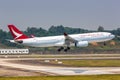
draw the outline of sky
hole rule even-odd
[[[62,25],[68,27],[78,28],[82,28],[90,30],[97,30],[98,26],[103,26],[106,30],[110,30],[119,28],[120,26],[120,0],[0,0],[0,29],[6,30],[6,31],[8,30],[7,25],[9,24],[13,24],[15,25],[22,30],[26,30],[28,26],[29,27],[41,27],[46,30],[50,28],[50,26],[55,25],[55,26],[60,25]]]

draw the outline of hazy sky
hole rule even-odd
[[[47,29],[52,25],[60,25],[72,27],[82,28],[92,30],[96,30],[100,24],[102,26],[106,29],[115,29],[119,27],[120,27],[120,0],[0,0],[0,28],[6,30],[8,30],[7,25],[10,24],[14,24],[20,28],[20,29],[24,30],[28,27],[41,27],[45,29]]]

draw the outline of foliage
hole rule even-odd
[[[99,32],[103,32],[104,31],[104,27],[100,26],[99,25],[98,30]]]
[[[119,80],[120,79],[120,75],[119,74],[115,75],[116,74],[110,75],[112,74],[108,75],[85,75],[71,76],[41,76],[27,77],[0,77],[0,80]]]
[[[64,65],[74,67],[120,67],[120,60],[60,60],[64,63],[61,65]],[[58,64],[54,61],[53,61],[50,63],[56,64]]]

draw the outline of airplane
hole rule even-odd
[[[23,45],[35,47],[48,47],[57,46],[61,47],[57,50],[60,51],[64,50],[66,53],[69,49],[70,51],[70,47],[72,46],[79,47],[84,47],[88,46],[89,43],[96,42],[103,42],[111,40],[116,36],[108,32],[96,32],[90,33],[74,34],[69,35],[66,33],[64,33],[64,35],[53,36],[43,37],[34,37],[36,36],[29,37],[22,32],[12,24],[11,24],[9,25],[8,26],[8,27],[14,39],[13,40],[9,40],[10,42],[15,43],[23,44]]]

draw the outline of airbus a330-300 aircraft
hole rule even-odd
[[[64,50],[64,51],[68,51],[70,48],[70,46],[80,47],[84,47],[88,46],[89,43],[96,42],[103,42],[113,39],[115,36],[112,34],[108,32],[97,32],[91,33],[75,34],[69,35],[66,33],[64,33],[64,35],[55,36],[41,37],[29,37],[27,36],[18,29],[13,25],[8,25],[8,27],[14,39],[15,40],[9,40],[10,42],[22,44],[27,46],[38,47],[46,47],[57,46],[61,47],[57,50],[59,51]]]

